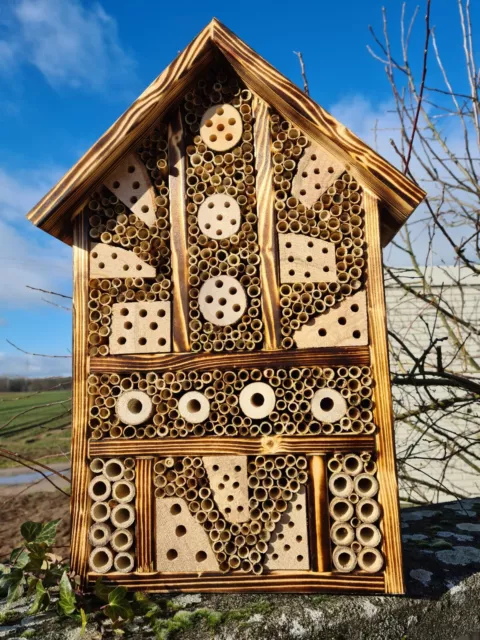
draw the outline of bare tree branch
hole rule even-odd
[[[296,55],[299,61],[301,70],[302,80],[303,80],[304,92],[307,95],[309,95],[309,88],[308,81],[305,68],[302,52],[298,52],[294,51],[293,53]]]

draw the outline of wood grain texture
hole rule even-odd
[[[372,370],[376,383],[374,389],[374,419],[379,428],[376,437],[377,467],[377,476],[380,487],[378,499],[383,509],[381,525],[383,536],[383,551],[386,557],[385,578],[385,592],[390,593],[405,593],[405,588],[402,563],[402,552],[400,532],[398,489],[396,472],[392,404],[384,293],[382,256],[380,248],[380,232],[378,202],[373,194],[365,189],[364,196],[365,220],[365,229],[368,257],[367,292]]]
[[[333,452],[372,450],[376,440],[373,435],[340,434],[333,436],[267,436],[260,438],[229,437],[217,436],[179,438],[143,439],[112,439],[96,441],[89,440],[89,457],[96,457],[128,455],[177,456],[185,455],[188,450],[188,456],[199,455],[261,455],[291,453],[298,453],[319,454]]]
[[[269,350],[278,349],[281,342],[279,286],[277,269],[278,259],[278,252],[274,205],[273,174],[271,152],[270,123],[268,105],[255,96],[253,104],[257,202],[258,230],[258,239],[261,260],[260,269],[262,292],[262,307],[264,327],[264,349]]]
[[[353,173],[386,203],[387,209],[382,217],[382,242],[385,246],[426,194],[330,115],[275,69],[217,20],[213,21],[204,29],[58,183],[27,215],[32,223],[66,242],[71,244],[71,220],[87,193],[98,185],[107,172],[111,171],[137,140],[171,107],[201,70],[212,60],[214,47],[219,49],[244,81],[262,98],[295,124],[340,162],[350,165]]]
[[[153,551],[152,553],[154,535],[153,514],[154,499],[153,492],[153,467],[154,461],[153,457],[148,458],[144,457],[138,457],[136,460],[136,559],[138,572],[150,572],[154,570],[153,563]]]
[[[188,260],[186,203],[185,148],[184,132],[181,112],[178,110],[170,120],[168,128],[169,182],[170,200],[171,250],[172,279],[174,288],[173,295],[173,318],[172,326],[173,352],[190,352],[190,346],[188,328]]]
[[[276,571],[260,576],[256,576],[249,574],[233,574],[223,575],[216,573],[204,573],[200,575],[196,573],[157,573],[156,575],[111,573],[103,579],[107,583],[111,583],[133,589],[161,593],[167,593],[173,591],[188,592],[238,593],[243,592],[272,592],[311,593],[315,592],[334,593],[350,592],[365,593],[384,593],[384,578],[382,574],[376,575],[357,574],[341,575],[334,573],[321,573],[304,571],[300,572],[288,571]],[[89,580],[93,585],[100,574],[90,573]]]
[[[425,192],[406,178],[403,174],[380,156],[303,92],[295,85],[262,58],[219,21],[213,19],[213,41],[248,86],[267,102],[293,123],[299,127],[319,145],[341,162],[349,166],[353,174],[358,176],[364,184],[373,190],[386,204],[388,209],[382,217],[382,244],[386,245],[425,196]]]
[[[28,214],[28,218],[32,223],[71,245],[71,218],[82,205],[81,201],[102,182],[103,177],[111,170],[134,145],[137,140],[144,136],[155,123],[183,94],[200,71],[206,67],[213,57],[213,50],[211,37],[212,25],[208,24],[202,31],[150,85],[138,98]]]
[[[261,368],[272,367],[290,367],[294,361],[296,366],[318,366],[322,367],[360,365],[370,365],[370,353],[368,347],[337,347],[318,350],[307,349],[293,353],[286,351],[246,353],[202,354],[183,353],[175,354],[143,354],[99,357],[90,359],[91,372],[124,372],[161,370],[182,371],[201,370],[216,368],[221,369],[257,367]]]
[[[312,555],[316,564],[312,567],[321,573],[331,570],[331,557],[329,523],[328,505],[329,501],[328,491],[326,462],[324,456],[314,455],[309,458],[310,483],[309,486],[309,508],[310,518],[314,520],[310,524],[310,528]]]
[[[88,565],[89,548],[88,535],[90,500],[88,493],[88,485],[90,478],[90,472],[87,460],[87,430],[89,411],[89,397],[87,391],[88,359],[88,315],[87,311],[89,272],[88,233],[87,216],[82,212],[75,221],[73,233],[73,383],[71,462],[72,477],[71,498],[71,569],[85,582]]]

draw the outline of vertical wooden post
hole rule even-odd
[[[173,352],[190,352],[190,346],[188,328],[188,310],[189,306],[188,295],[188,259],[186,203],[185,150],[183,124],[180,109],[171,118],[168,129],[169,181],[170,204],[171,242],[171,255],[173,290],[172,336]]]
[[[404,593],[405,589],[403,573],[399,515],[398,489],[395,460],[395,448],[387,334],[382,260],[378,200],[372,193],[364,188],[365,227],[368,271],[367,292],[371,362],[375,381],[374,394],[374,419],[378,429],[376,436],[377,468],[377,475],[379,482],[379,501],[383,508],[383,516],[381,524],[384,538],[383,548],[386,559],[385,574],[385,592],[390,593]]]
[[[90,499],[88,495],[89,469],[87,459],[87,433],[89,402],[87,391],[88,361],[88,302],[89,262],[87,217],[83,210],[74,221],[73,230],[73,393],[71,459],[71,568],[81,579],[83,585],[86,581],[89,549],[88,532]]]
[[[276,259],[278,254],[274,205],[273,176],[271,154],[271,143],[268,105],[256,96],[253,104],[254,118],[254,137],[255,153],[258,230],[258,238],[261,259],[260,270],[262,290],[262,307],[264,323],[264,350],[272,350],[280,348],[280,310],[279,289]]]
[[[153,494],[152,490],[153,478],[153,469],[154,457],[141,457],[136,459],[136,543],[137,571],[141,573],[149,572],[153,572],[153,562],[152,551],[154,535],[153,514]]]
[[[310,484],[309,501],[310,529],[311,533],[310,538],[312,546],[312,556],[314,560],[313,570],[319,572],[327,572],[331,570],[330,553],[330,538],[329,525],[328,502],[327,470],[326,465],[325,456],[313,455],[309,457]]]

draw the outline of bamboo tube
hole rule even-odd
[[[354,483],[355,488],[355,492],[362,498],[371,498],[375,496],[378,492],[379,488],[378,482],[374,476],[370,474],[363,473],[356,476]]]
[[[354,570],[356,566],[357,562],[357,557],[351,548],[346,546],[338,546],[333,549],[332,560],[333,564],[336,570],[340,572],[348,573]]]
[[[357,516],[361,522],[370,524],[376,522],[380,518],[381,512],[379,504],[374,500],[370,498],[362,498],[356,506],[355,512]]]
[[[133,544],[134,540],[133,533],[128,529],[118,529],[113,532],[110,542],[112,549],[117,552],[123,552],[129,550]]]
[[[119,552],[115,557],[114,562],[114,566],[117,572],[126,573],[131,572],[134,568],[134,557],[132,553],[126,552]]]
[[[353,454],[349,454],[344,457],[342,466],[345,472],[352,476],[355,476],[359,474],[363,471],[363,463],[359,455]]]
[[[359,567],[363,570],[369,573],[375,573],[379,571],[383,568],[384,562],[383,557],[381,553],[378,549],[369,547],[364,547],[360,552],[357,557]]]
[[[331,493],[335,496],[346,498],[352,493],[353,487],[353,482],[350,476],[344,473],[334,473],[329,480],[329,488]]]
[[[90,463],[90,469],[95,473],[102,473],[104,469],[104,462],[102,459],[98,458],[94,458]]]
[[[330,502],[329,508],[329,512],[331,516],[335,521],[342,522],[346,522],[351,519],[354,513],[354,508],[352,504],[344,498],[336,497]]]
[[[113,508],[111,515],[111,521],[114,526],[119,529],[125,529],[131,526],[135,520],[135,512],[134,507],[130,504],[119,504]]]
[[[92,571],[98,573],[104,574],[109,572],[113,565],[113,555],[110,549],[106,547],[95,547],[92,551],[89,558],[89,565]]]
[[[330,535],[332,541],[335,545],[342,546],[349,546],[354,541],[355,537],[355,532],[352,526],[345,522],[340,523],[336,521],[331,528]]]
[[[379,529],[375,525],[371,524],[362,523],[356,528],[355,533],[357,539],[360,544],[365,547],[375,547],[379,545],[381,541],[381,534]]]
[[[110,496],[111,492],[111,483],[106,477],[102,475],[98,475],[91,480],[89,484],[88,491],[89,495],[93,501],[103,501],[107,500]]]
[[[130,502],[134,499],[135,495],[135,485],[131,482],[124,479],[119,481],[114,482],[112,486],[112,496],[117,502],[122,503],[126,503]]]
[[[105,522],[109,519],[111,510],[108,502],[94,502],[91,507],[90,512],[91,517],[94,522],[101,523]]]
[[[111,530],[107,523],[103,523],[97,522],[91,526],[89,532],[89,541],[93,546],[100,547],[104,546],[108,544],[111,538]]]

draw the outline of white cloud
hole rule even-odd
[[[0,41],[0,69],[7,67],[15,61],[32,63],[53,87],[63,86],[100,91],[117,90],[122,93],[135,81],[135,62],[120,39],[116,21],[97,2],[89,8],[84,6],[78,0],[19,0],[12,5],[6,24],[7,37]]]
[[[70,358],[43,358],[9,352],[0,352],[0,375],[5,376],[45,377],[56,376],[72,376],[72,362]]]
[[[25,218],[26,213],[48,190],[58,178],[61,172],[55,169],[26,172],[21,176],[10,174],[0,168],[0,303],[10,308],[27,308],[40,304],[45,305],[40,296],[27,289],[26,285],[68,293],[71,285],[71,251],[66,245],[48,236],[43,232],[35,228]]]

